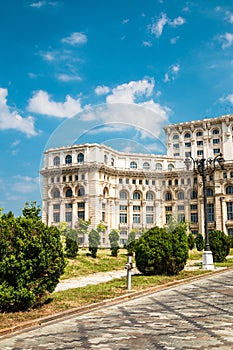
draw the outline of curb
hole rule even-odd
[[[81,315],[87,313],[92,310],[97,310],[105,306],[109,306],[117,304],[123,301],[131,300],[141,296],[147,295],[167,289],[180,285],[193,281],[202,279],[218,274],[223,273],[232,269],[233,271],[233,268],[222,268],[215,271],[211,271],[199,276],[188,277],[188,278],[171,282],[164,284],[148,288],[144,290],[128,292],[127,294],[114,298],[104,300],[100,302],[94,303],[84,306],[71,309],[48,316],[47,316],[33,320],[23,322],[17,325],[8,328],[0,329],[0,340],[11,336],[16,333],[22,333],[26,327],[28,331],[44,325],[53,323],[58,320],[64,320],[74,315]]]

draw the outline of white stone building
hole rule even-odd
[[[74,228],[79,218],[86,220],[91,219],[91,227],[95,227],[101,222],[106,226],[107,230],[102,236],[102,245],[108,245],[108,234],[111,229],[118,229],[120,233],[120,240],[121,244],[127,241],[127,235],[133,229],[144,230],[156,225],[164,226],[171,215],[182,221],[189,221],[192,233],[204,232],[203,207],[203,194],[201,177],[193,171],[192,166],[188,171],[184,163],[185,157],[202,158],[216,157],[221,152],[226,160],[223,170],[217,165],[214,173],[207,175],[207,204],[209,228],[214,228],[222,230],[227,234],[233,235],[233,114],[221,117],[181,123],[167,126],[165,130],[167,137],[167,155],[139,154],[119,152],[104,145],[94,144],[75,145],[47,150],[44,155],[44,165],[41,171],[43,178],[43,221],[49,225],[56,225],[60,222],[66,222]],[[87,237],[83,237],[83,243],[87,245]]]

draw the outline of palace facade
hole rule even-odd
[[[44,154],[44,164],[41,173],[43,177],[43,199],[42,220],[49,225],[57,225],[61,222],[66,222],[71,227],[75,227],[79,219],[91,220],[91,228],[95,228],[100,223],[105,224],[106,230],[102,235],[101,240],[102,246],[109,246],[108,235],[111,229],[118,229],[120,233],[120,243],[124,244],[127,240],[128,234],[132,229],[137,229],[139,233],[156,225],[163,227],[172,215],[179,221],[189,221],[190,231],[195,234],[199,232],[204,233],[203,188],[201,176],[195,172],[192,166],[187,170],[184,162],[186,158],[215,158],[221,153],[225,159],[224,170],[217,163],[214,172],[207,173],[207,201],[208,223],[209,229],[219,229],[229,235],[233,235],[233,114],[220,117],[169,125],[164,128],[167,136],[167,155],[144,154],[119,152],[101,144],[84,144],[48,149]],[[83,244],[88,244],[87,237],[81,237]]]

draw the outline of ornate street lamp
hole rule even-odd
[[[216,169],[216,163],[223,169],[225,161],[221,153],[214,158],[207,158],[209,159],[202,158],[194,159],[190,155],[190,158],[186,158],[184,162],[186,166],[187,170],[189,170],[193,162],[194,172],[199,173],[202,178],[203,188],[204,210],[204,222],[205,242],[205,249],[203,253],[202,262],[202,268],[206,270],[210,270],[214,269],[213,260],[213,256],[209,246],[208,223],[207,203],[206,182],[206,174],[212,174]]]

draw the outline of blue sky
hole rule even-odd
[[[1,148],[0,189],[0,205],[5,212],[12,210],[18,216],[25,202],[33,199],[41,204],[39,180],[39,171],[43,152],[47,147],[72,144],[74,142],[103,142],[109,145],[122,145],[122,150],[137,151],[144,147],[151,152],[164,152],[163,147],[153,147],[153,138],[162,141],[162,128],[165,124],[219,116],[232,113],[233,99],[233,6],[229,0],[186,1],[178,0],[98,0],[50,0],[3,0],[1,4],[0,19],[0,144]]]

